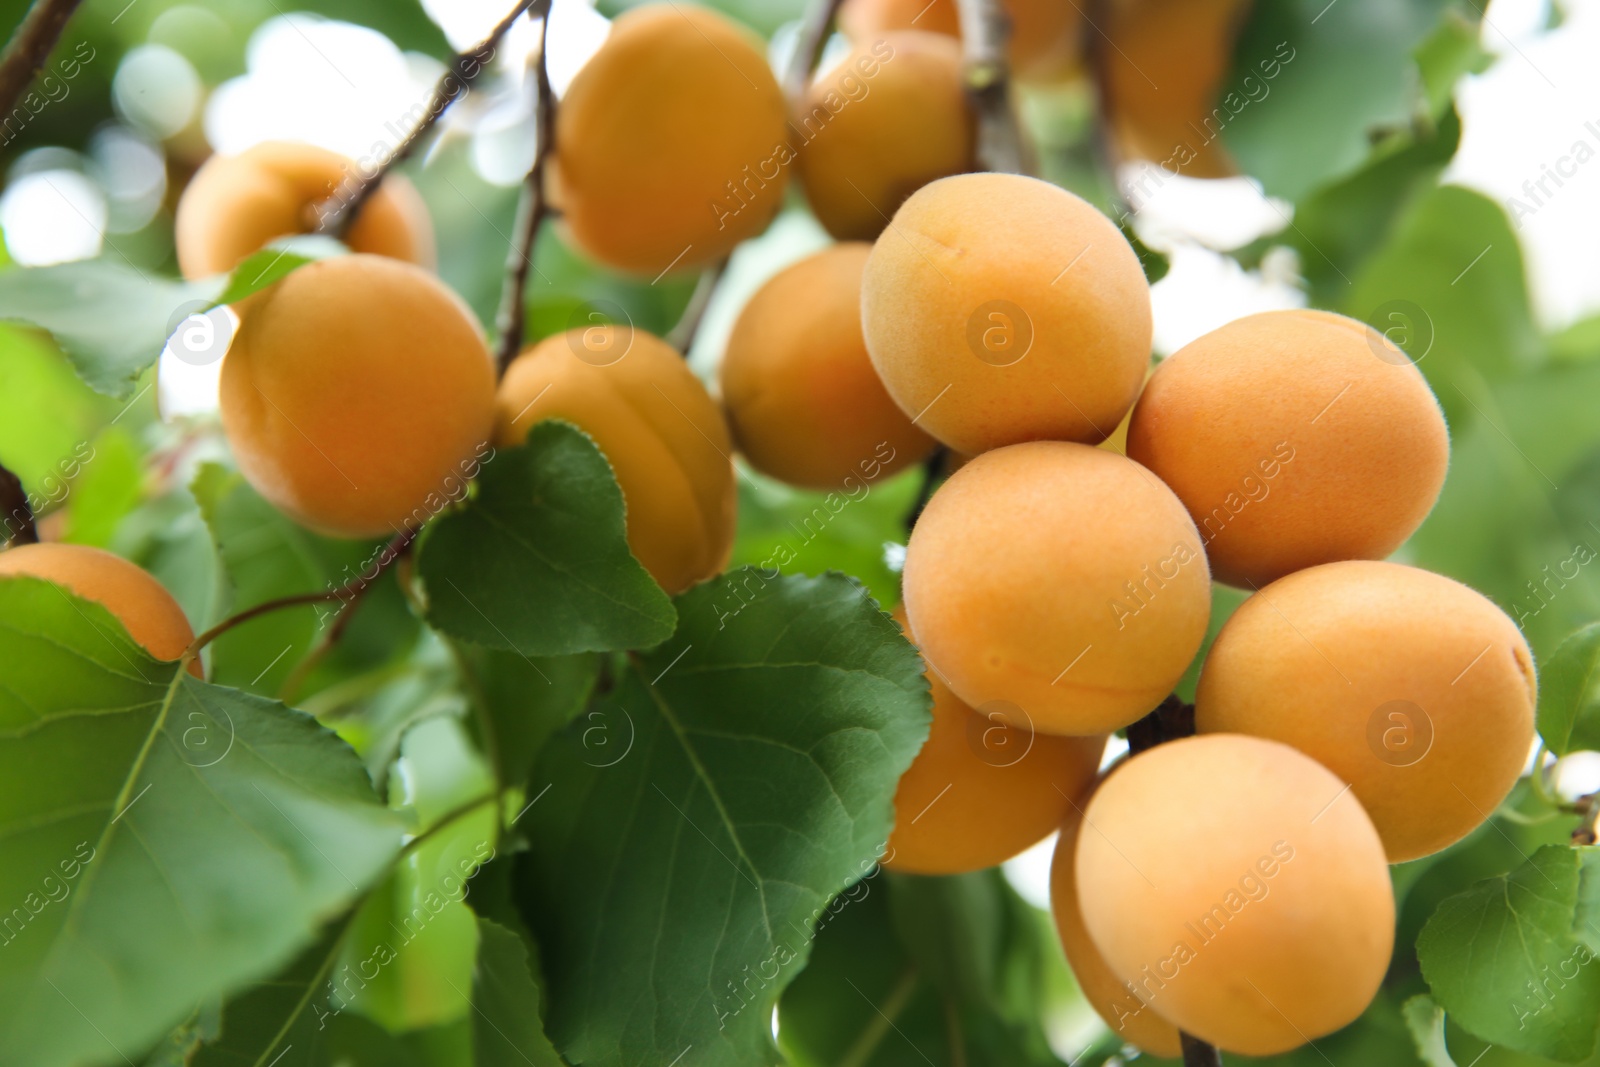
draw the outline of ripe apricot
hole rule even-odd
[[[987,173],[952,176],[929,184],[910,197],[875,244],[864,273],[862,315],[868,351],[892,398],[926,431],[958,451],[972,453],[1023,441],[1051,439],[1096,443],[1109,435],[1134,401],[1148,365],[1151,339],[1150,293],[1136,255],[1113,223],[1085,201],[1051,184],[1018,175]]]
[[[1441,410],[1423,377],[1401,351],[1367,325],[1326,311],[1270,311],[1241,318],[1186,345],[1156,369],[1136,406],[1128,437],[1128,455],[1153,470],[1183,500],[1200,530],[1217,580],[1240,586],[1259,586],[1299,569],[1336,560],[1383,558],[1400,545],[1421,523],[1439,494],[1448,465],[1449,439]]]
[[[1212,735],[1169,742],[1136,756],[1109,776],[1089,801],[1076,848],[1076,885],[1085,928],[1115,975],[1176,1027],[1229,1051],[1255,1056],[1278,1054],[1338,1029],[1360,1016],[1379,988],[1393,948],[1395,908],[1383,847],[1368,815],[1331,772],[1286,745],[1239,735]]]
[[[1076,850],[1083,823],[1083,806],[1090,802],[1087,792],[1068,807],[1054,851],[1050,879],[1052,913],[1067,962],[1085,999],[1118,1037],[1152,1055],[1175,1059],[1182,1054],[1177,1029],[1137,995],[1132,986],[1117,977],[1089,937],[1079,905],[1076,877]]]
[[[947,36],[913,30],[881,34],[857,44],[839,66],[810,85],[800,103],[792,127],[801,179],[814,214],[829,233],[840,240],[870,240],[878,236],[907,197],[929,182],[973,167],[974,124],[962,78],[961,47]]]
[[[912,531],[904,565],[903,590],[907,612],[926,658],[960,698],[974,707],[999,707],[1012,725],[1071,735],[1099,734],[1126,726],[1158,705],[1184,673],[1207,631],[1211,597],[1207,564],[1196,532],[1180,502],[1159,480],[1130,460],[1103,449],[1062,442],[1035,442],[986,452],[965,465],[937,490]]]
[[[413,265],[375,255],[351,255],[307,264],[257,296],[222,364],[220,388],[222,422],[240,470],[262,496],[303,525],[334,536],[359,537],[398,532],[407,524],[418,525],[463,491],[493,428],[494,368],[483,337],[468,307],[433,275]]]
[[[1094,775],[1105,746],[1105,737],[1056,737],[1008,725],[991,709],[975,710],[957,698],[932,670],[928,672],[934,717],[928,739],[899,782],[894,799],[896,818],[884,865],[892,869],[921,874],[964,873],[994,866],[1026,850],[1057,828]],[[912,641],[903,609],[892,613]]]
[[[935,445],[890,399],[867,355],[860,322],[860,279],[871,246],[857,242],[832,246],[801,260],[774,276],[747,303],[732,330],[720,369],[721,392],[735,442],[753,467],[784,482],[815,489],[839,489],[886,445],[890,459],[882,463],[886,475],[926,458]]]
[[[625,501],[628,540],[634,556],[668,592],[676,593],[721,571],[730,555],[735,528],[737,496],[729,432],[720,410],[679,354],[660,338],[629,327],[601,326],[549,337],[525,350],[510,365],[496,395],[496,444],[519,444],[536,422],[549,418],[565,419],[585,431],[609,460]]]
[[[1533,740],[1536,685],[1531,653],[1516,624],[1487,598],[1454,580],[1421,569],[1385,562],[1358,561],[1329,564],[1288,575],[1249,598],[1224,625],[1204,664],[1195,699],[1198,730],[1259,735],[1292,745],[1349,783],[1381,834],[1391,863],[1432,854],[1466,835],[1494,811],[1518,780]]]
[[[119,556],[95,547],[51,542],[17,545],[0,553],[0,577],[27,576],[55,583],[81,598],[99,603],[122,623],[131,638],[158,660],[178,660],[195,636],[183,610],[169,592],[145,570]],[[189,669],[196,677],[204,677],[198,659],[190,661]]]
[[[1076,5],[1055,0],[1005,0],[1002,4],[1011,21],[1007,50],[1012,76],[1020,82],[1044,82],[1060,80],[1076,72],[1082,51],[1083,15]],[[854,41],[863,41],[888,31],[914,29],[961,39],[961,31],[957,0],[845,0],[837,14],[841,30]]]
[[[1222,107],[1219,98],[1232,67],[1233,45],[1248,7],[1248,0],[1111,0],[1103,24],[1107,46],[1103,49],[1101,80],[1104,110],[1123,156],[1160,163],[1168,170],[1199,178],[1222,177],[1235,169],[1220,139],[1221,131],[1237,110]]]
[[[720,15],[685,3],[636,6],[617,18],[604,45],[579,71],[561,102],[555,125],[556,196],[573,240],[590,256],[616,269],[652,277],[671,268],[688,269],[720,259],[740,241],[762,231],[781,206],[793,150],[787,145],[786,104],[756,36]]]
[[[356,164],[340,154],[310,144],[265,141],[235,156],[212,156],[200,167],[180,197],[175,216],[175,245],[181,273],[191,279],[226,272],[276,238],[313,232],[317,224],[316,204],[328,200],[355,170]],[[426,206],[411,184],[398,175],[387,175],[358,212],[343,239],[353,251],[388,256],[431,268],[435,253],[434,234]]]

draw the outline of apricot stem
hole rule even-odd
[[[703,270],[688,303],[678,321],[664,338],[668,344],[687,356],[726,266],[728,261],[726,257]]]
[[[44,66],[54,46],[81,0],[38,0],[29,9],[24,19],[0,56],[0,114],[10,114],[29,85]]]
[[[908,535],[931,499],[938,482],[939,476],[949,455],[949,448],[939,444],[922,463],[923,480],[917,496],[905,515],[904,524]]]
[[[828,32],[834,21],[842,0],[813,0],[807,10],[798,32],[794,51],[784,77],[784,89],[791,100],[798,100],[808,86],[828,39]]]
[[[466,93],[492,59],[501,40],[518,18],[537,5],[547,12],[549,0],[518,0],[513,8],[480,43],[454,56],[434,87],[423,113],[404,138],[379,165],[363,173],[351,172],[346,179],[318,209],[320,218],[316,232],[340,238],[387,173],[410,156],[424,136],[452,104]]]
[[[532,267],[538,233],[550,210],[545,191],[545,171],[554,139],[554,96],[548,76],[547,55],[550,0],[539,0],[534,12],[543,14],[538,56],[534,64],[536,82],[535,125],[535,155],[519,196],[515,239],[507,257],[506,275],[496,322],[498,336],[496,352],[497,377],[501,376],[522,347],[526,311],[525,296],[527,277]]]
[[[35,543],[39,541],[34,515],[25,490],[18,476],[4,466],[0,466],[0,522],[0,529],[4,529],[4,536],[0,538],[0,545],[11,544],[18,545]]]
[[[1011,20],[999,0],[957,0],[965,59],[967,92],[977,118],[976,159],[981,170],[1031,175],[1033,161],[1011,102],[1009,64],[1006,49],[1011,32]]]

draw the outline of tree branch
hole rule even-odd
[[[554,96],[548,77],[547,54],[550,0],[537,0],[529,15],[542,16],[539,50],[535,65],[536,95],[535,110],[535,155],[519,196],[514,238],[506,260],[506,273],[496,320],[497,334],[496,368],[501,377],[522,347],[526,315],[525,294],[528,274],[532,268],[538,233],[549,211],[545,188],[547,162],[554,139]]]
[[[0,536],[0,545],[35,543],[39,540],[33,512],[26,492],[19,478],[7,468],[0,466],[0,517],[0,527],[4,532],[4,536]]]
[[[403,140],[379,165],[365,174],[351,172],[331,196],[319,206],[318,233],[341,238],[366,201],[371,196],[388,172],[411,155],[424,136],[452,104],[466,93],[493,58],[501,40],[518,18],[541,0],[517,0],[513,8],[478,45],[453,57],[445,73],[436,84],[423,114]]]
[[[9,114],[15,107],[25,91],[44,66],[70,18],[82,0],[36,0],[29,10],[0,57],[0,114]]]
[[[995,172],[1033,174],[1034,162],[1011,101],[1009,63],[1006,50],[1011,31],[1010,19],[999,0],[957,0],[965,60],[967,93],[977,116],[976,161],[981,169]]]
[[[931,499],[936,487],[940,475],[950,454],[949,447],[939,444],[922,463],[923,481],[917,495],[904,517],[904,525],[908,535],[912,530]]]
[[[725,257],[703,270],[687,305],[680,318],[664,338],[668,343],[687,357],[729,260]]]
[[[843,0],[811,0],[798,32],[795,48],[784,77],[785,92],[791,101],[797,102],[808,87],[829,37],[829,31]]]

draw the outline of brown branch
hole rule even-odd
[[[313,669],[324,660],[346,631],[356,610],[376,583],[378,575],[369,580],[357,577],[343,587],[349,594],[348,599],[344,599],[333,620],[317,644],[313,646],[288,675],[279,690],[278,700],[290,704]],[[415,531],[405,531],[391,540],[379,556],[380,572],[409,553],[417,535]]]
[[[1187,1033],[1179,1031],[1184,1067],[1222,1067],[1221,1053],[1216,1047],[1198,1039]]]
[[[0,114],[10,114],[27,88],[43,68],[65,27],[82,0],[36,0],[0,56]]]
[[[35,543],[39,540],[34,515],[25,490],[18,476],[4,466],[0,466],[0,522],[0,529],[4,529],[4,536],[0,538],[0,545]]]
[[[539,0],[531,14],[543,15],[538,55],[535,64],[536,93],[535,112],[535,152],[533,161],[519,196],[514,238],[507,257],[505,278],[496,320],[497,334],[496,367],[502,377],[523,344],[526,312],[525,295],[528,274],[532,269],[538,233],[550,210],[545,191],[547,162],[554,139],[554,95],[548,78],[547,53],[550,0]]]
[[[784,77],[785,93],[791,101],[797,102],[807,89],[828,40],[830,29],[843,0],[811,0],[798,32],[794,51]]]
[[[1108,71],[1108,48],[1111,40],[1098,28],[1109,20],[1110,0],[1085,0],[1092,14],[1085,19],[1097,32],[1087,36],[1085,53],[1095,97],[1090,147],[1094,160],[1107,177],[1111,204],[1115,211],[1114,220],[1120,225],[1131,221],[1132,210],[1122,186],[1119,174],[1123,160],[1111,119],[1114,108],[1114,96]]]
[[[950,454],[949,447],[939,444],[922,463],[923,479],[917,495],[903,520],[908,536],[931,499]]]
[[[319,215],[317,232],[338,238],[343,236],[357,214],[388,172],[411,155],[425,135],[456,100],[465,95],[493,58],[501,40],[520,16],[540,2],[548,8],[548,0],[517,0],[515,5],[482,42],[452,58],[445,73],[436,84],[423,114],[403,140],[379,165],[366,174],[349,173],[339,187],[317,208]]]
[[[967,92],[977,119],[976,162],[981,170],[1031,175],[1035,168],[1031,150],[1025,140],[1011,99],[1009,63],[1006,48],[1011,32],[1010,19],[999,0],[957,0],[965,61]]]
[[[729,260],[725,257],[702,271],[690,299],[678,321],[664,338],[670,345],[687,357]]]

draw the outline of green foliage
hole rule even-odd
[[[347,253],[347,248],[331,238],[316,236],[303,236],[278,240],[242,261],[228,277],[226,286],[216,300],[216,304],[232,304],[274,284],[299,267],[316,260]]]
[[[1562,756],[1576,749],[1600,750],[1600,622],[1582,628],[1566,639],[1543,665],[1539,697],[1538,722],[1540,735],[1552,752]]]
[[[556,1045],[573,1063],[668,1064],[691,1046],[705,1065],[772,1062],[772,1004],[807,960],[813,923],[833,896],[872,867],[889,837],[892,787],[927,734],[929,699],[918,656],[857,584],[835,575],[813,578],[767,576],[746,567],[678,597],[679,630],[665,646],[628,660],[593,706],[620,741],[593,746],[595,720],[580,720],[550,741],[533,777],[549,791],[521,820],[531,848],[520,857],[520,911],[539,941],[551,998],[546,1020]]]

